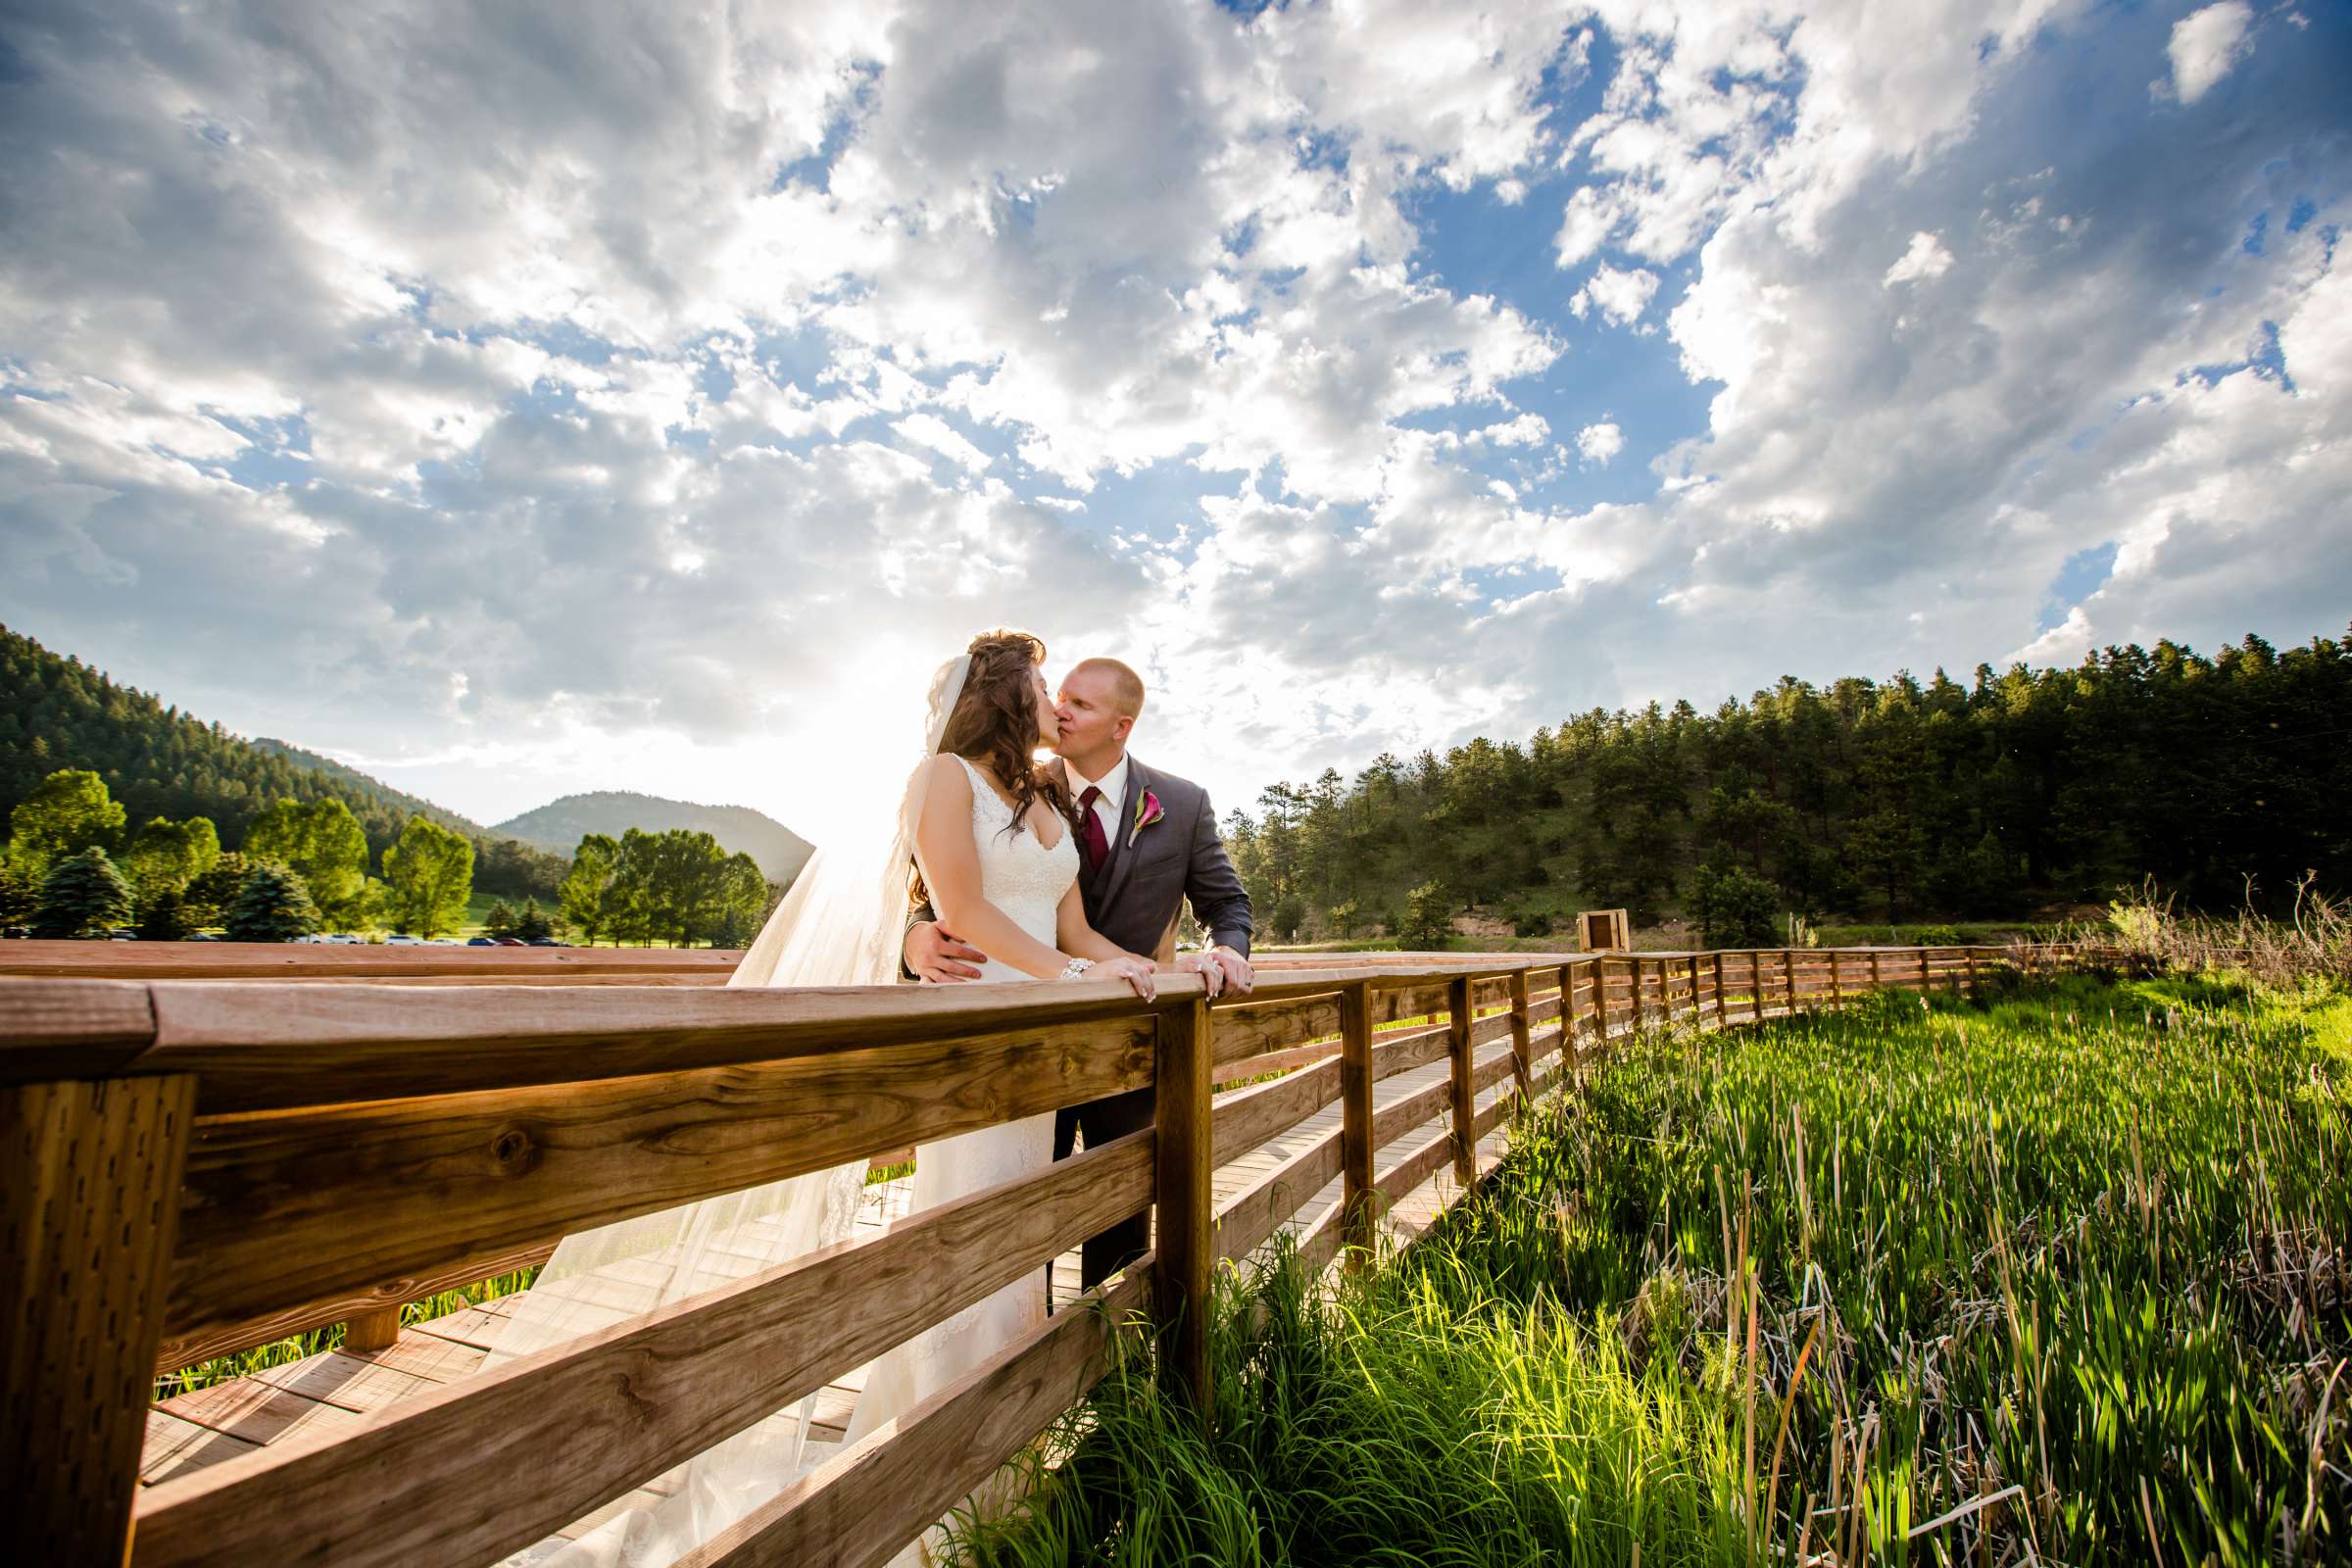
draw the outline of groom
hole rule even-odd
[[[1228,986],[1247,993],[1254,982],[1248,956],[1253,929],[1250,901],[1224,849],[1207,796],[1200,786],[1145,765],[1127,753],[1127,741],[1144,707],[1145,689],[1135,670],[1113,659],[1088,659],[1067,672],[1056,698],[1058,772],[1077,810],[1073,831],[1081,848],[1080,887],[1087,916],[1095,931],[1126,951],[1166,962],[1173,956],[1179,908],[1188,898],[1211,944],[1206,952],[1175,958],[1178,969],[1201,973],[1212,997]],[[1089,1149],[1152,1124],[1153,1091],[1147,1087],[1060,1110],[1055,1119],[1054,1158],[1067,1158],[1081,1133]],[[985,956],[925,917],[907,927],[903,958],[908,972],[939,984],[975,979]],[[1141,1213],[1085,1242],[1082,1251],[1082,1287],[1091,1289],[1149,1250],[1149,1217]]]

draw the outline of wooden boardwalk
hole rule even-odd
[[[271,1445],[320,1442],[358,1426],[379,1410],[470,1377],[488,1362],[501,1328],[524,1292],[404,1328],[394,1346],[376,1352],[328,1351],[167,1399],[151,1410],[138,1480],[147,1487]],[[1220,1205],[1258,1185],[1284,1163],[1339,1128],[1342,1108],[1335,1102],[1213,1173],[1214,1198]],[[1461,1195],[1449,1164],[1392,1206],[1386,1229],[1398,1244],[1411,1241]],[[838,1444],[865,1374],[860,1367],[825,1390],[818,1397],[809,1441]],[[876,1235],[908,1210],[911,1177],[869,1186],[858,1221],[862,1235]],[[549,1552],[624,1509],[673,1490],[679,1472],[673,1471],[583,1517],[542,1544]],[[1444,1057],[1382,1079],[1375,1087],[1375,1107],[1383,1109],[1446,1080],[1450,1067]],[[1341,1201],[1341,1182],[1335,1179],[1281,1228],[1302,1238],[1319,1226]],[[1438,1122],[1425,1122],[1378,1152],[1375,1168],[1387,1170],[1426,1142]],[[1079,1253],[1072,1250],[1056,1261],[1052,1274],[1056,1304],[1078,1296]],[[1502,1136],[1498,1130],[1482,1139],[1478,1152],[1482,1179],[1500,1158]],[[582,1327],[600,1326],[619,1316],[586,1306]],[[1481,1049],[1482,1063],[1509,1054],[1507,1043]],[[1510,1090],[1507,1080],[1480,1097],[1480,1109]],[[759,1265],[746,1257],[742,1273]]]

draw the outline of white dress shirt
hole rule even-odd
[[[1100,789],[1101,794],[1092,808],[1103,828],[1106,845],[1114,855],[1120,849],[1122,824],[1120,818],[1128,778],[1128,760],[1124,753],[1103,777],[1098,780],[1089,779],[1065,760],[1065,769],[1073,803],[1091,786]]]

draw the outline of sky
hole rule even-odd
[[[1124,658],[1151,688],[1134,752],[1246,808],[1265,784],[1653,700],[1714,706],[1779,680],[2073,661],[2103,644],[2342,636],[2352,608],[2352,262],[2337,253],[2352,199],[2352,8],[2330,4],[1838,3],[1330,4],[529,3],[76,3],[0,12],[0,621],[230,728],[318,749],[486,822],[584,789],[754,805],[808,834],[911,755],[926,671],[985,627],[1033,629],[1053,659]]]

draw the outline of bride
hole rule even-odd
[[[1156,993],[1152,962],[1112,946],[1088,926],[1077,882],[1079,858],[1060,783],[1032,757],[1059,729],[1038,638],[1017,631],[987,631],[937,670],[930,687],[922,755],[910,773],[895,819],[820,847],[729,980],[728,985],[831,986],[895,983],[906,911],[926,894],[941,922],[987,955],[983,981],[1120,977],[1148,1000]],[[491,1363],[533,1351],[772,1266],[850,1235],[864,1192],[865,1159],[566,1237],[500,1333]],[[825,1456],[808,1451],[814,1396],[700,1454],[569,1544],[550,1542],[509,1560],[579,1568],[660,1568],[749,1512]],[[1042,1267],[887,1353],[869,1368],[847,1430],[852,1443],[975,1367],[1046,1318],[1047,1285]],[[915,1212],[1045,1167],[1052,1160],[1052,1111],[926,1144],[916,1152],[911,1207]]]

